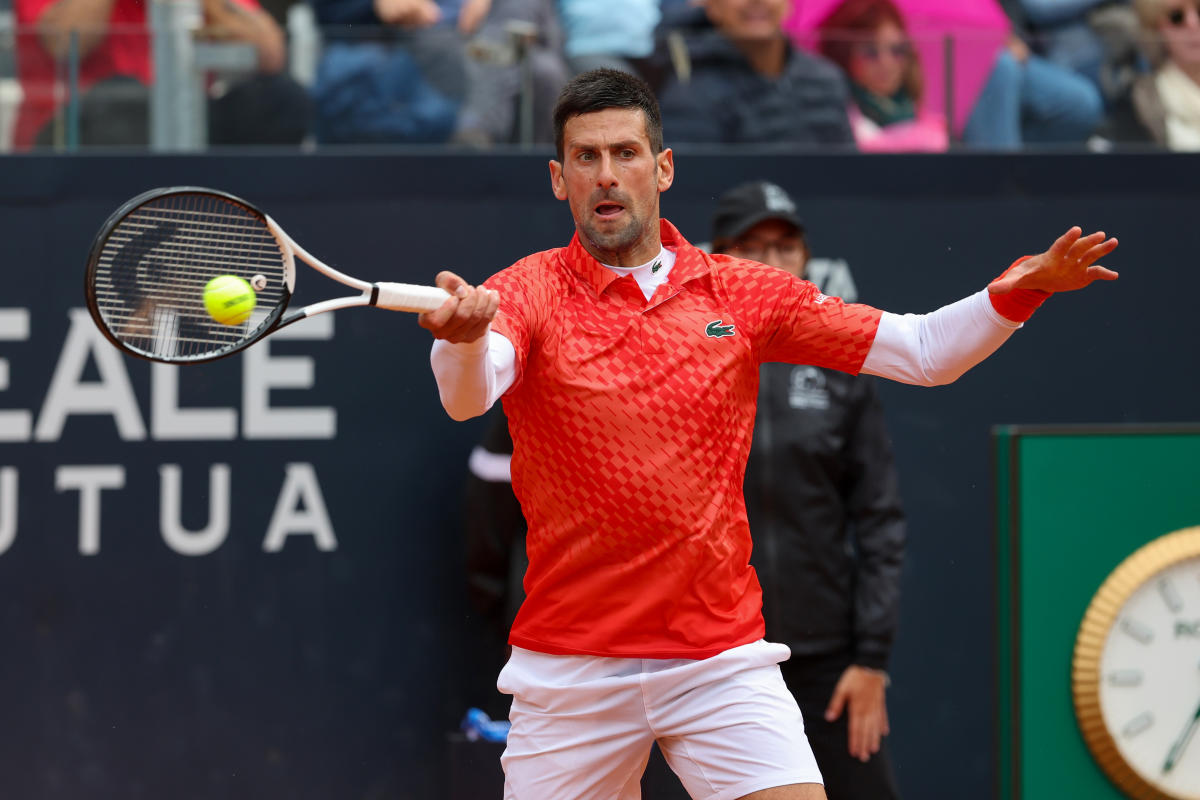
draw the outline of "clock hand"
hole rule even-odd
[[[1169,752],[1163,767],[1163,772],[1166,773],[1170,772],[1178,762],[1179,758],[1190,739],[1200,719],[1200,706],[1198,706],[1196,711],[1186,725],[1182,733],[1174,743]]]

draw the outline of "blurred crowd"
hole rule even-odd
[[[1200,150],[1200,0],[0,0],[0,149],[18,152],[41,148],[154,146],[155,80],[166,81],[164,64],[182,55],[193,60],[170,79],[190,81],[201,100],[204,145],[286,145],[441,144],[470,148],[551,143],[550,110],[561,86],[574,74],[601,66],[631,71],[646,77],[660,97],[668,143],[838,148],[871,152],[938,151],[960,148],[1015,149],[1029,146],[1104,149],[1137,145]],[[166,25],[185,26],[188,39],[149,35]]]

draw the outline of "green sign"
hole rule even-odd
[[[1076,637],[1086,609],[1107,576],[1133,551],[1167,533],[1200,524],[1200,426],[1020,427],[998,427],[994,432],[995,478],[997,494],[997,696],[999,797],[1003,800],[1058,800],[1064,797],[1115,800],[1125,797],[1097,766],[1080,735],[1072,703],[1071,669]]]

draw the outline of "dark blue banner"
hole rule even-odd
[[[222,362],[182,368],[155,366],[120,355],[98,333],[84,309],[83,274],[90,238],[119,203],[148,188],[173,184],[211,185],[255,201],[313,254],[363,279],[429,283],[441,268],[477,281],[530,252],[565,244],[573,232],[568,210],[550,195],[546,155],[11,158],[0,160],[0,442],[0,631],[6,646],[0,665],[0,795],[17,798],[442,798],[450,786],[447,738],[466,709],[474,663],[495,658],[480,651],[464,582],[460,507],[468,453],[483,431],[481,422],[452,423],[441,410],[428,364],[429,338],[412,316],[358,308],[313,318]],[[898,312],[924,312],[978,290],[1020,256],[1044,248],[1071,224],[1108,231],[1123,243],[1109,261],[1122,280],[1051,300],[996,356],[949,388],[888,386],[884,390],[910,523],[901,633],[892,664],[892,746],[902,790],[910,797],[988,797],[994,785],[992,552],[989,429],[997,423],[1160,422],[1196,420],[1194,297],[1200,296],[1193,238],[1196,158],[1185,156],[742,157],[685,151],[662,210],[692,241],[705,241],[714,197],[741,179],[770,177],[797,197],[825,288]],[[344,290],[301,264],[296,303],[344,294]]]

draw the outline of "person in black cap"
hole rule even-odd
[[[794,203],[788,194],[778,185],[763,180],[741,184],[727,191],[720,199],[713,219],[712,234],[712,252],[729,254],[775,266],[803,278],[809,254],[805,237],[805,230]]]
[[[885,741],[889,726],[885,701],[889,651],[897,629],[900,576],[906,530],[892,449],[873,378],[808,365],[762,364],[757,414],[744,494],[754,541],[752,561],[762,585],[767,639],[789,645],[793,656],[779,666],[802,711],[806,730],[830,798],[889,800],[899,797]],[[759,261],[803,278],[809,255],[804,226],[788,193],[773,183],[758,181],[737,185],[720,198],[712,223],[712,251]]]

